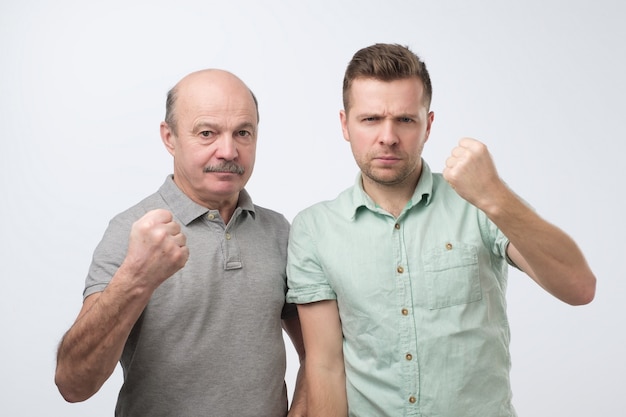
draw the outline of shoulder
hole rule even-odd
[[[467,210],[475,207],[461,197],[457,193],[447,181],[446,181],[441,173],[432,173],[432,187],[430,203],[433,207],[443,205],[447,207],[453,207],[457,209]]]
[[[451,193],[459,197],[449,183],[445,180],[442,173],[432,173],[432,184],[433,192]]]
[[[130,225],[147,213],[148,211],[160,208],[170,209],[167,204],[158,192],[156,192],[139,201],[139,202],[116,214],[110,221],[110,227],[118,226],[123,228],[125,225],[130,229]]]
[[[350,187],[331,200],[320,201],[305,208],[296,215],[292,223],[292,228],[305,228],[319,231],[323,233],[322,230],[331,225],[343,224],[352,220],[357,209],[362,203],[354,196],[355,191],[354,187]]]
[[[255,204],[254,207],[254,215],[255,219],[274,226],[279,227],[289,227],[289,223],[283,214],[271,209],[266,208]]]

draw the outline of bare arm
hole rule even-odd
[[[498,175],[490,155],[485,145],[473,139],[463,138],[452,152],[452,156],[447,159],[443,175],[460,196],[484,212],[500,229],[510,241],[507,253],[513,262],[547,291],[564,302],[574,305],[586,304],[592,301],[595,295],[596,278],[590,269],[582,253],[574,241],[561,230],[543,219],[520,200],[501,180]]]
[[[188,257],[188,250],[185,244],[185,236],[181,234],[179,225],[173,222],[171,214],[164,210],[155,210],[146,214],[133,225],[129,241],[129,246],[126,258],[104,291],[87,297],[75,322],[65,335],[58,349],[55,382],[64,398],[71,402],[83,401],[96,393],[112,373],[119,359],[131,329],[147,304],[154,290],[184,265]]]
[[[345,371],[343,357],[343,336],[336,300],[326,300],[298,306],[307,358],[306,368],[308,416],[313,417],[347,417],[347,409]]]
[[[297,375],[296,383],[290,409],[287,417],[303,417],[307,416],[305,368],[305,350],[299,317],[297,316],[282,321],[283,327],[292,342],[299,357],[300,366]]]

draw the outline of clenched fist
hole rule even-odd
[[[452,151],[451,155],[446,161],[446,165],[443,171],[443,177],[455,190],[460,196],[475,206],[482,209],[490,204],[495,204],[495,200],[505,186],[499,177],[490,153],[484,144],[474,139],[463,137]]]
[[[189,251],[186,245],[186,237],[182,234],[180,225],[174,221],[171,212],[163,209],[151,210],[134,223],[131,230],[127,254],[123,266],[130,273],[137,284],[154,290],[163,282],[184,266],[189,256]]]

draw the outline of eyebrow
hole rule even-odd
[[[375,117],[379,118],[388,117],[378,112],[363,112],[365,113],[360,113],[356,115],[357,119],[361,119],[371,117]],[[399,113],[401,114],[389,115],[390,116],[395,119],[400,118],[409,118],[418,120],[420,119],[420,115],[418,114],[406,113]]]
[[[199,132],[208,129],[215,130],[219,130],[217,125],[213,123],[205,121],[202,121],[193,125],[193,132]]]
[[[238,126],[236,130],[240,130],[245,129],[250,130],[254,132],[256,132],[256,127],[253,123],[249,122],[244,122],[239,125]]]
[[[209,129],[218,131],[222,130],[219,124],[207,121],[201,121],[193,126],[193,131],[198,132]],[[237,125],[234,130],[236,131],[245,129],[250,130],[256,133],[256,129],[254,124],[250,122],[242,122],[241,124]]]

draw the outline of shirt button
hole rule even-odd
[[[450,243],[448,243],[447,242],[446,247],[447,250],[451,250],[453,247],[454,246]]]
[[[405,357],[407,361],[411,361],[413,357],[412,356],[410,353],[407,353]]]
[[[412,404],[416,403],[416,398],[414,396],[410,396],[412,397],[409,397],[409,402]]]
[[[213,213],[209,213],[207,216],[208,219],[210,220],[214,220],[215,216]]]
[[[396,223],[394,227],[395,227],[396,230],[399,230],[400,228],[400,224]]]
[[[408,309],[404,308],[401,310],[402,314],[402,315],[407,316],[409,313]]]
[[[397,272],[401,274],[405,271],[404,270],[402,266],[398,266],[397,268]]]

